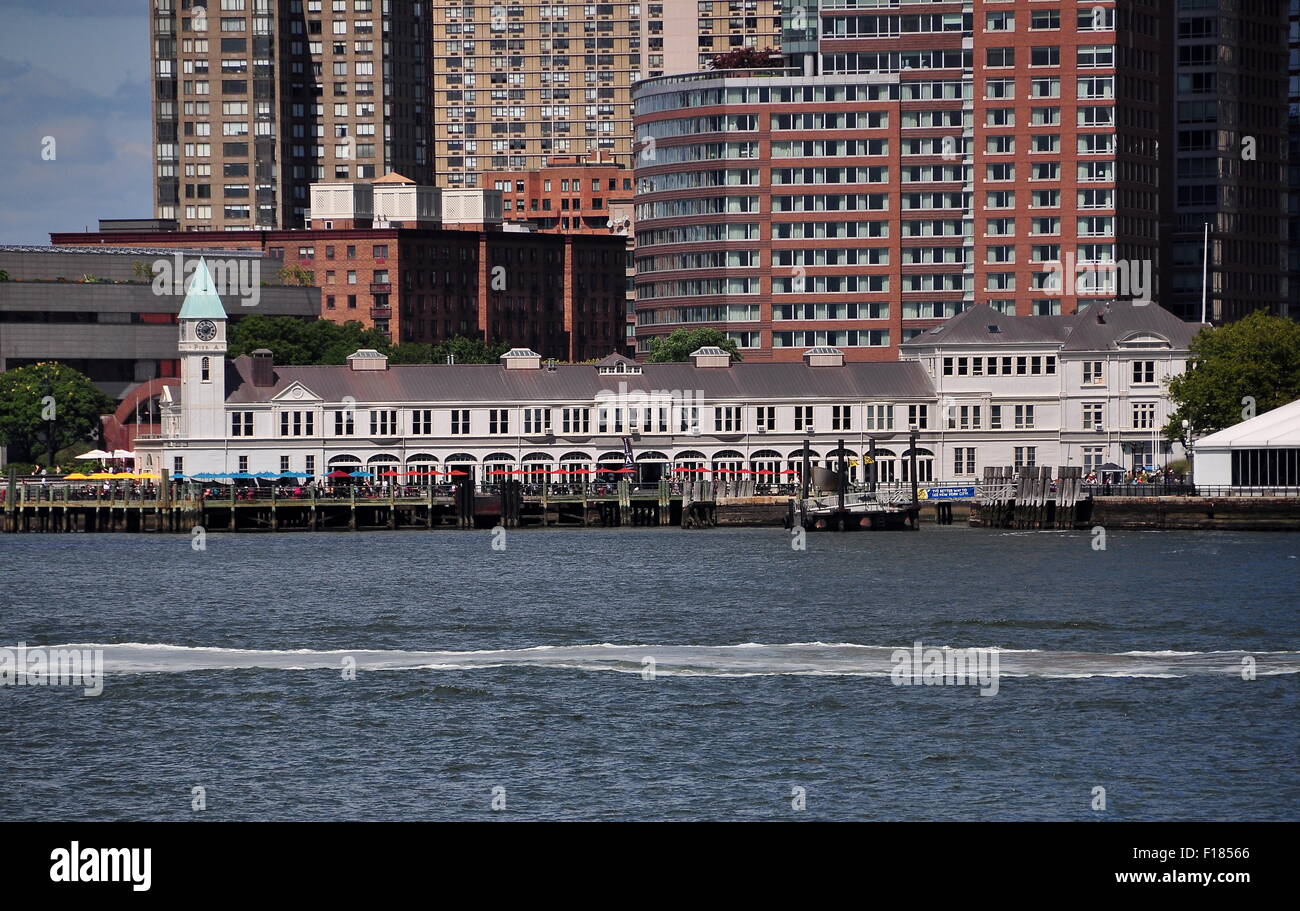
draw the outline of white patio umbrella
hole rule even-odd
[[[136,455],[135,453],[131,451],[118,449],[113,451],[112,458],[117,459],[134,459]]]
[[[115,457],[111,453],[98,449],[94,449],[75,457],[78,459],[106,459]]]

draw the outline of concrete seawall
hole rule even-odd
[[[1092,500],[1091,516],[1081,525],[1113,528],[1188,530],[1300,530],[1300,498],[1262,497],[1097,497]]]

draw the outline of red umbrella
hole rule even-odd
[[[381,477],[394,477],[399,476],[403,473],[393,470],[390,470],[379,473]]]
[[[445,473],[452,476],[467,476],[467,473],[458,469],[454,469],[449,472]]]
[[[624,474],[629,474],[636,473],[636,469],[629,467],[626,467],[615,470],[615,473]]]
[[[796,475],[800,473],[796,470],[792,469],[788,469],[778,473],[789,475]]]
[[[589,469],[575,469],[567,473],[571,474],[582,475],[587,475],[596,473]]]
[[[324,477],[331,478],[343,478],[350,477],[350,473],[337,469],[329,473]]]
[[[775,473],[770,470],[759,470],[754,473],[762,475],[771,475]]]

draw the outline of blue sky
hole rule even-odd
[[[51,231],[94,230],[100,217],[152,217],[150,101],[149,0],[3,0],[7,22],[0,34],[0,243],[45,244]],[[44,137],[54,137],[55,160],[42,160]]]

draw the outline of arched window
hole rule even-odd
[[[201,360],[201,382],[211,382],[210,369],[210,358],[205,356]]]

